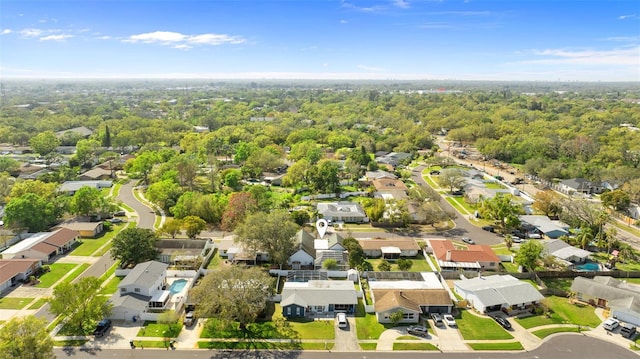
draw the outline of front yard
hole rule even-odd
[[[589,327],[597,327],[601,322],[595,313],[594,308],[590,306],[571,304],[567,298],[553,296],[545,298],[545,304],[549,307],[550,311],[547,315],[542,314],[515,320],[526,329],[551,324],[572,324]]]
[[[513,339],[513,336],[504,329],[492,319],[487,317],[483,317],[470,313],[466,310],[461,310],[461,319],[456,322],[462,336],[465,340],[498,340]]]
[[[57,282],[65,275],[71,271],[78,266],[77,264],[65,263],[54,263],[49,265],[50,271],[44,274],[38,278],[39,282],[35,287],[42,288],[48,288],[52,286]]]

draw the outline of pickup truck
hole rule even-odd
[[[111,326],[112,325],[111,320],[107,319],[102,319],[97,325],[94,331],[93,330],[93,335],[97,337],[101,337],[104,336]]]

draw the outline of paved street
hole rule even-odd
[[[121,186],[117,199],[122,201],[125,204],[134,210],[135,210],[138,216],[138,222],[137,227],[144,228],[153,229],[155,221],[155,214],[152,209],[140,202],[135,197],[133,193],[133,189],[136,181],[132,180],[127,183]]]

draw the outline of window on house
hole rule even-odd
[[[120,288],[121,293],[125,293],[127,291],[126,288]]]
[[[140,288],[135,288],[134,291],[135,292],[137,293],[140,292]]]

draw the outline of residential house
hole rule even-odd
[[[392,152],[381,156],[375,157],[375,161],[379,163],[388,165],[394,168],[398,167],[402,162],[411,158],[411,154],[402,152]]]
[[[324,315],[333,317],[333,313],[338,312],[354,313],[358,300],[356,290],[353,282],[346,280],[311,280],[304,282],[296,282],[288,281],[284,283],[281,302],[282,313],[286,318],[296,317],[320,316]]]
[[[48,262],[57,255],[65,253],[72,249],[73,245],[78,242],[80,236],[79,232],[65,228],[61,228],[50,232],[42,232],[34,234],[27,238],[17,243],[0,253],[2,259],[22,259],[27,258],[40,260],[44,262]]]
[[[205,239],[161,239],[156,242],[156,247],[159,249],[160,253],[158,257],[158,261],[176,266],[182,269],[190,269],[197,270],[207,252],[207,249],[212,250],[215,246],[211,240]]]
[[[1,292],[16,285],[20,281],[27,281],[29,277],[35,273],[42,265],[42,261],[38,259],[0,259],[0,292]]]
[[[369,220],[363,208],[359,203],[347,201],[342,201],[340,202],[322,202],[317,204],[317,210],[319,215],[323,218],[331,222],[358,223],[368,223]]]
[[[433,272],[367,272],[362,275],[367,278],[370,290],[370,294],[374,304],[374,310],[379,323],[391,323],[390,317],[392,313],[399,311],[405,313],[401,323],[418,323],[421,314],[440,313],[451,313],[453,306],[452,298],[441,282],[439,276]]]
[[[108,317],[112,319],[127,320],[139,317],[145,312],[151,309],[161,309],[166,306],[170,298],[171,292],[166,289],[166,272],[168,264],[155,261],[147,261],[136,265],[118,285],[118,291],[112,296],[110,300],[113,305],[112,314]]]
[[[572,246],[565,242],[559,239],[551,239],[543,242],[544,248],[545,253],[554,256],[568,265],[573,264],[578,264],[586,262],[589,256],[593,254],[592,252],[579,248]]]
[[[475,309],[482,313],[487,313],[495,311],[502,311],[509,313],[524,310],[538,303],[545,297],[529,283],[521,281],[510,275],[493,275],[489,276],[479,276],[475,278],[454,281],[454,291],[464,299],[468,301]]]
[[[628,283],[612,277],[596,276],[592,279],[581,277],[576,277],[573,282],[570,289],[575,298],[599,307],[605,308],[609,308],[613,317],[636,326],[640,326],[640,285]]]
[[[88,238],[94,238],[101,234],[104,230],[104,226],[103,222],[69,222],[58,225],[58,228],[65,228],[76,231],[80,234],[81,237]]]
[[[365,173],[365,177],[367,181],[371,182],[375,180],[382,179],[397,179],[396,175],[390,172],[382,170],[377,170],[373,171],[366,171]]]
[[[94,181],[67,181],[61,184],[59,191],[65,193],[69,195],[74,195],[76,191],[85,186],[94,188],[99,189],[112,187],[113,183],[112,181],[104,181],[96,180]]]
[[[536,232],[541,233],[550,238],[554,239],[569,234],[567,225],[560,222],[551,220],[550,218],[544,215],[523,215],[519,216],[523,228],[527,228],[531,229]]]
[[[257,264],[259,262],[269,262],[269,257],[266,252],[258,250],[253,250],[244,246],[242,243],[238,243],[235,239],[223,239],[219,244],[218,249],[221,257],[224,258],[233,263]]]
[[[77,127],[69,129],[56,132],[56,136],[59,138],[63,137],[69,133],[71,133],[78,136],[79,137],[86,138],[93,134],[93,130],[90,129],[84,126],[79,126],[81,127]]]
[[[361,246],[366,256],[370,258],[382,258],[386,260],[396,260],[402,257],[415,257],[419,254],[421,249],[415,240],[400,238],[390,238],[388,239],[358,239],[358,242]]]
[[[320,239],[313,234],[304,230],[299,230],[295,236],[296,250],[289,258],[287,263],[295,270],[302,269],[321,269],[324,261],[328,259],[332,259],[336,260],[337,264],[340,269],[348,269],[348,262],[347,253],[342,245],[343,239],[337,232],[328,232]]]
[[[100,167],[96,167],[89,170],[79,175],[78,179],[83,181],[102,180],[107,180],[111,178],[113,173],[110,169],[104,169]]]
[[[559,183],[559,188],[561,192],[569,194],[572,193],[595,194],[601,193],[604,189],[602,183],[594,182],[588,180],[583,178],[574,178],[570,179],[564,180]]]
[[[457,270],[461,269],[468,270],[498,270],[500,261],[498,257],[488,245],[468,245],[466,249],[457,249],[450,240],[441,240],[431,239],[429,242],[439,266],[443,270]]]

